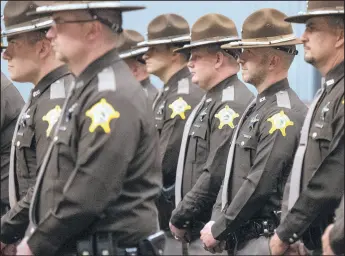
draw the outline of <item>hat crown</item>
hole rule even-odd
[[[35,17],[26,15],[28,12],[35,11],[37,4],[33,1],[7,1],[7,2],[4,8],[4,18],[3,16],[5,27],[7,27],[12,26],[31,21],[35,19]]]
[[[205,40],[213,38],[237,37],[238,37],[238,34],[235,23],[227,17],[221,14],[211,13],[201,17],[196,21],[192,27],[191,36],[191,41],[193,42],[201,40]]]
[[[137,45],[137,43],[144,41],[144,37],[138,32],[134,30],[122,30],[124,31],[120,34],[119,35],[117,42],[117,48],[119,52],[121,52],[126,51],[131,49]]]
[[[288,16],[283,13],[275,9],[269,8],[265,8],[257,11],[251,14],[244,22],[242,29],[242,39],[251,39],[269,37],[274,37],[288,35],[293,33],[292,25],[283,20]]]
[[[307,1],[307,12],[315,11],[319,11],[336,10],[343,10],[344,8],[344,2],[342,1],[317,1],[313,0],[315,1]]]
[[[182,36],[190,33],[190,30],[188,22],[181,16],[174,14],[164,14],[157,17],[150,22],[148,26],[148,32],[147,36],[149,40],[165,38],[169,38],[173,37]]]

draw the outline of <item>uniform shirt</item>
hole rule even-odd
[[[229,201],[226,207],[226,211],[216,221],[212,228],[213,237],[223,241],[229,232],[233,232],[249,220],[258,219],[272,219],[275,211],[280,211],[284,185],[291,170],[294,153],[298,144],[300,132],[307,109],[307,108],[290,87],[287,79],[284,79],[272,85],[267,89],[258,95],[255,105],[247,114],[239,131],[234,152],[232,170],[229,183],[228,195]]]
[[[42,78],[36,86],[31,91],[27,109],[19,118],[18,131],[14,134],[15,156],[14,160],[15,190],[17,195],[18,203],[5,215],[1,218],[1,233],[0,240],[6,243],[12,243],[23,236],[29,222],[29,218],[28,213],[30,202],[38,171],[50,141],[49,135],[51,132],[52,127],[59,117],[63,103],[68,92],[69,86],[73,77],[70,73],[65,65],[52,71]]]
[[[160,136],[160,149],[163,177],[163,187],[169,187],[175,183],[176,170],[181,141],[184,127],[186,120],[194,107],[198,104],[205,92],[197,86],[191,82],[191,75],[188,68],[185,67],[173,75],[164,86],[160,95],[157,96],[153,105],[153,109],[155,117],[155,124]]]
[[[307,147],[304,158],[302,173],[302,180],[301,184],[302,190],[296,202],[277,229],[277,233],[280,239],[288,243],[294,243],[302,236],[309,226],[315,226],[334,212],[341,199],[344,189],[344,62],[341,62],[325,76],[326,88],[317,106],[315,107],[311,122]]]
[[[343,254],[345,250],[344,249],[345,246],[344,241],[344,194],[341,201],[341,202],[339,206],[336,211],[336,216],[335,220],[334,225],[329,234],[329,238],[331,247],[334,253],[337,255]]]
[[[8,197],[8,177],[11,145],[11,141],[17,120],[22,108],[24,105],[24,101],[21,95],[15,86],[7,79],[5,75],[1,71],[1,105],[0,110],[1,112],[0,116],[1,120],[0,127],[0,162],[1,184],[1,202],[4,203],[9,204]]]
[[[153,102],[155,98],[158,94],[158,90],[151,82],[149,78],[148,78],[141,81],[140,82],[141,85],[147,96],[149,102],[149,106],[152,106]]]
[[[35,255],[54,255],[68,241],[75,239],[82,233],[87,234],[103,231],[111,231],[118,242],[118,247],[132,247],[137,245],[140,240],[158,231],[158,216],[154,201],[160,190],[162,177],[159,163],[158,138],[154,125],[153,116],[144,91],[132,75],[128,67],[119,57],[114,48],[90,64],[78,77],[62,111],[61,122],[56,128],[50,149],[45,157],[47,164],[42,166],[39,173],[31,206],[30,226],[27,230],[28,244]]]
[[[173,212],[171,223],[180,229],[187,223],[192,223],[193,218],[204,222],[209,220],[212,207],[215,201],[224,176],[226,161],[233,131],[246,107],[253,98],[253,94],[238,78],[236,74],[227,78],[218,84],[206,93],[206,100],[204,104],[197,113],[189,132],[189,138],[186,147],[186,152],[182,184],[182,195],[183,199]]]

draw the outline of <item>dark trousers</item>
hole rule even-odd
[[[10,209],[10,205],[7,203],[2,201],[1,200],[0,205],[1,216],[5,215]]]

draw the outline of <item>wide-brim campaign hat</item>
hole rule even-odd
[[[221,48],[226,49],[253,48],[285,46],[290,46],[300,44],[303,42],[293,34],[293,29],[291,24],[283,20],[287,17],[287,15],[275,9],[269,8],[265,8],[257,11],[253,13],[248,17],[246,19],[243,24],[241,33],[242,37],[240,41],[232,42],[221,46]],[[297,51],[292,50],[291,54],[296,54]]]
[[[120,58],[124,59],[133,57],[137,57],[142,55],[147,52],[148,48],[149,47],[134,48],[138,43],[144,41],[144,37],[138,32],[134,30],[123,30],[123,32],[118,36],[117,43],[117,49],[119,53]]]
[[[148,26],[147,36],[147,40],[144,41],[137,44],[137,48],[138,47],[157,45],[163,44],[184,43],[190,43],[190,30],[188,22],[181,16],[172,13],[170,14],[166,14],[160,15],[151,21]]]
[[[4,8],[4,14],[2,18],[4,22],[4,30],[1,31],[1,37],[11,36],[19,34],[43,29],[48,28],[52,25],[52,20],[48,17],[28,16],[27,14],[35,10],[38,5],[33,1],[7,1],[7,2]]]
[[[307,11],[305,12],[299,12],[298,15],[292,16],[286,18],[285,21],[296,23],[305,23],[308,19],[319,16],[325,16],[336,15],[343,16],[344,14],[344,2],[342,1],[307,1]]]
[[[108,9],[118,10],[122,12],[132,11],[137,10],[144,9],[144,6],[130,5],[124,3],[119,1],[35,1],[38,6],[34,11],[29,13],[29,15],[51,16],[53,13],[63,11],[87,10],[98,9],[105,9],[110,10]]]
[[[193,24],[191,31],[191,40],[190,44],[187,44],[182,47],[175,50],[177,52],[189,51],[193,48],[203,46],[215,44],[222,44],[233,41],[239,40],[237,29],[235,24],[232,20],[225,16],[220,14],[213,13],[202,16]]]

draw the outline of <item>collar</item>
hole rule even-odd
[[[53,83],[62,77],[67,75],[71,73],[70,72],[68,69],[67,65],[63,65],[59,67],[50,72],[40,80],[36,86],[35,86],[31,92],[31,95],[33,99],[38,97],[40,95]]]
[[[150,79],[149,77],[145,79],[141,81],[140,80],[140,84],[145,88],[151,84]]]
[[[98,73],[105,68],[121,60],[118,55],[116,48],[112,49],[101,56],[86,67],[76,80],[76,87],[78,88],[83,86],[89,83],[92,78]]]
[[[226,78],[220,82],[208,91],[208,94],[211,94],[219,92],[228,87],[228,86],[235,85],[238,80],[239,80],[237,74],[235,74]]]
[[[177,85],[179,80],[183,79],[181,78],[185,78],[189,76],[190,76],[190,72],[188,68],[189,67],[184,67],[173,75],[164,86],[164,88],[169,87],[173,87]]]
[[[266,101],[269,98],[274,95],[278,92],[282,90],[285,90],[289,88],[289,83],[287,78],[284,79],[279,81],[273,84],[272,85],[257,96],[256,105],[259,106],[263,105]]]
[[[331,70],[329,71],[325,77],[325,82],[326,90],[329,91],[331,90],[338,81],[344,77],[344,61],[343,61],[340,63]]]

